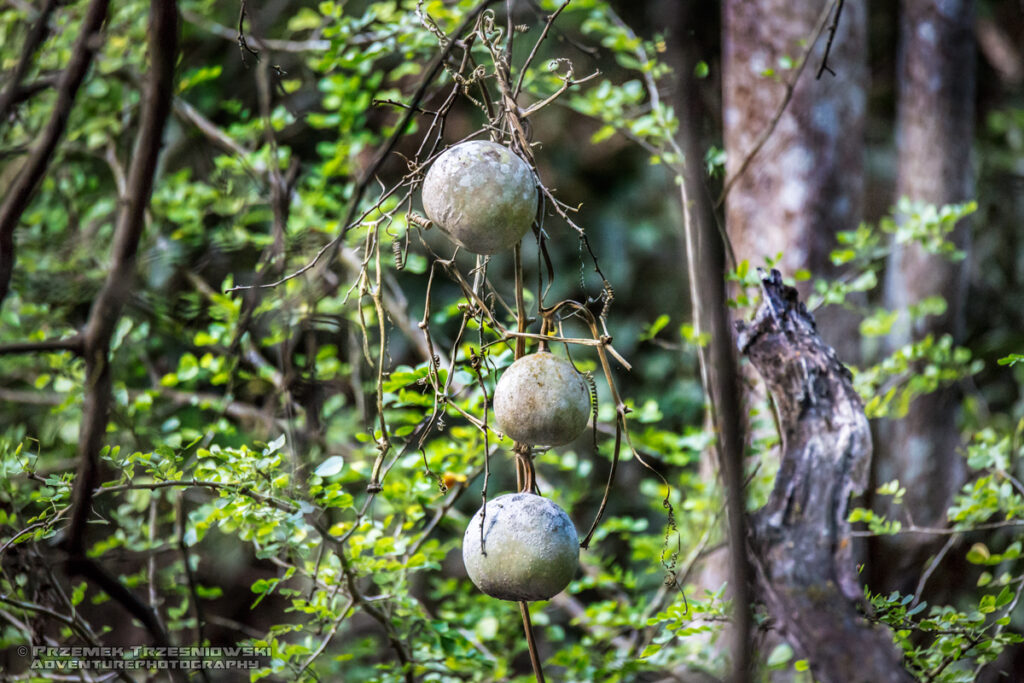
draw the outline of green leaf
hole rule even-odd
[[[289,20],[287,26],[289,31],[295,32],[315,29],[319,27],[323,21],[322,17],[309,7],[304,7],[299,9]]]
[[[662,645],[655,643],[649,643],[644,649],[640,655],[640,659],[646,658],[658,652],[662,649]]]
[[[340,456],[331,456],[317,467],[314,473],[315,475],[326,478],[333,476],[341,472],[344,466],[344,459]]]
[[[787,663],[793,658],[794,652],[791,646],[786,643],[781,643],[773,649],[768,658],[766,663],[769,669],[779,669],[784,668]]]
[[[615,127],[611,125],[604,125],[593,134],[590,139],[591,144],[598,144],[611,137],[616,133]]]
[[[485,616],[477,622],[474,632],[480,640],[486,641],[495,638],[499,629],[499,624],[498,619],[493,616]]]
[[[855,259],[856,257],[856,252],[852,249],[838,249],[832,251],[830,257],[834,265],[843,265]]]
[[[286,441],[286,435],[282,433],[281,435],[268,444],[266,449],[264,453],[268,455],[275,453],[283,447]]]
[[[661,330],[665,328],[670,321],[670,317],[666,314],[662,314],[639,335],[638,340],[641,341],[648,341],[654,338]]]
[[[991,554],[988,548],[985,544],[979,542],[974,544],[967,553],[966,559],[973,564],[987,564],[991,556]]]
[[[1008,586],[1003,588],[1003,589],[995,599],[995,607],[1000,608],[1009,604],[1014,599],[1014,591]]]
[[[196,593],[200,598],[207,599],[217,599],[223,595],[223,589],[218,586],[208,587],[201,585],[196,585]]]
[[[875,337],[887,335],[891,332],[892,328],[899,316],[899,311],[890,311],[880,308],[875,311],[871,316],[862,320],[859,327],[861,334],[867,337]]]

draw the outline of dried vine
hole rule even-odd
[[[668,483],[632,445],[626,417],[630,410],[616,388],[611,359],[629,370],[629,364],[615,349],[606,324],[616,297],[584,230],[571,216],[579,209],[561,200],[545,184],[534,159],[529,118],[599,72],[577,79],[568,60],[559,61],[561,83],[550,95],[528,106],[519,104],[526,72],[568,1],[550,16],[524,64],[511,63],[512,27],[501,24],[486,2],[452,33],[446,33],[419,4],[418,19],[437,41],[440,51],[410,101],[382,100],[378,103],[403,111],[394,135],[380,150],[358,183],[338,237],[323,247],[309,263],[277,281],[258,286],[271,288],[318,267],[325,270],[347,234],[361,233],[357,275],[347,294],[356,308],[364,359],[375,372],[373,429],[377,452],[367,488],[367,498],[354,525],[339,540],[343,544],[365,515],[393,466],[408,453],[422,452],[424,472],[444,491],[448,485],[430,467],[423,447],[434,433],[442,431],[449,416],[466,421],[482,432],[484,442],[482,503],[486,516],[487,486],[491,474],[490,445],[503,437],[489,418],[491,400],[488,391],[498,372],[498,356],[520,358],[534,345],[543,351],[551,342],[595,351],[616,410],[612,464],[595,518],[580,546],[587,549],[606,507],[623,445],[668,488]],[[487,276],[492,257],[478,256],[468,270],[463,266],[459,247],[445,254],[424,234],[432,225],[412,206],[427,169],[445,148],[447,118],[460,99],[481,111],[488,123],[456,143],[483,136],[511,148],[533,168],[542,202],[531,239],[513,249],[513,296]],[[413,252],[426,255],[429,264],[422,319],[418,323],[426,350],[425,375],[417,381],[416,390],[432,395],[431,406],[408,436],[397,436],[387,416],[403,407],[387,399],[389,315],[383,301],[386,268],[405,269]],[[544,213],[548,210],[568,227],[582,254],[583,276],[588,263],[599,279],[599,290],[588,295],[584,276],[582,300],[545,301],[556,274],[546,249],[554,228],[543,225]],[[367,208],[359,202],[370,180],[395,148],[395,142],[414,115],[422,118],[426,126],[416,155],[406,159],[406,174],[391,187],[382,186],[376,200]],[[439,278],[447,278],[460,292],[456,332],[448,338],[432,324]],[[532,444],[516,442],[512,447],[518,491],[540,493]],[[524,246],[535,247],[539,266],[537,298],[531,307],[526,305]],[[537,681],[544,679],[526,602],[519,607]],[[449,82],[443,101],[431,111],[420,106],[436,78],[442,74]],[[583,324],[584,336],[568,336],[563,329],[567,323]],[[674,528],[674,511],[666,494],[669,534]],[[593,420],[597,422],[596,385],[591,377]],[[675,553],[662,553],[666,567],[674,568]],[[457,381],[460,369],[469,373],[473,381]],[[481,51],[487,63],[477,63]],[[477,339],[469,341],[475,327]],[[595,454],[598,430],[594,431]]]

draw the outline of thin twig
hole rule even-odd
[[[68,351],[81,355],[83,348],[83,341],[80,335],[76,335],[65,339],[42,340],[38,341],[14,342],[0,345],[0,356],[18,354],[31,354],[45,352],[53,352]]]
[[[184,121],[194,126],[212,142],[225,151],[243,160],[248,158],[251,152],[241,145],[232,137],[224,132],[189,103],[180,97],[175,97],[173,105],[175,115]]]
[[[109,0],[91,0],[79,30],[79,36],[72,51],[72,56],[60,79],[55,103],[50,118],[33,151],[0,206],[0,305],[7,296],[15,260],[14,231],[47,169],[59,141],[63,136],[69,116],[77,94],[96,52],[102,46],[99,38],[109,5]]]
[[[302,666],[299,672],[299,679],[310,668],[315,661],[324,651],[336,633],[342,623],[347,617],[355,602],[355,597],[349,597],[347,603],[340,612],[338,617],[332,622],[331,627],[319,645],[309,656]]]
[[[375,606],[369,603],[358,588],[355,576],[350,567],[342,542],[330,535],[322,525],[317,524],[316,527],[322,538],[334,546],[346,582],[348,593],[354,604],[359,606],[384,629],[390,644],[399,660],[405,681],[409,683],[414,683],[413,662],[412,657],[406,646],[396,634],[391,619]]]
[[[385,98],[383,99],[374,99],[370,102],[372,106],[387,105],[394,106],[403,109],[411,109],[419,113],[435,116],[438,112],[426,110],[419,106],[412,106],[400,101],[389,98]]]
[[[170,480],[151,482],[135,482],[97,487],[94,491],[95,496],[133,490],[156,490],[166,488],[187,488],[191,487],[212,489],[226,494],[241,495],[250,498],[255,501],[286,513],[293,514],[300,509],[295,505],[255,491],[247,484],[192,479]]]
[[[972,531],[981,531],[1008,528],[1024,527],[1024,520],[1006,520],[999,522],[989,522],[962,528],[958,527],[940,528],[911,525],[902,527],[899,531],[891,533],[882,533],[871,531],[851,531],[851,537],[869,537],[906,534],[939,535],[954,535]]]
[[[245,59],[246,52],[255,57],[258,62],[260,59],[260,55],[258,51],[250,47],[246,38],[244,31],[244,22],[247,15],[247,5],[246,0],[241,0],[240,4],[239,19],[238,17],[236,40],[239,47],[242,59],[242,63],[247,65]]]
[[[47,528],[51,527],[62,518],[65,513],[71,508],[65,506],[54,515],[48,519],[31,524],[17,532],[2,545],[0,545],[0,559],[8,548],[15,544],[18,539],[40,528]]]
[[[329,253],[328,261],[332,260],[338,248],[349,231],[359,223],[353,221],[363,196],[379,170],[406,131],[419,104],[440,72],[445,60],[455,46],[457,41],[452,40],[447,43],[437,55],[426,70],[426,76],[420,80],[419,85],[411,98],[407,109],[396,125],[387,143],[380,148],[372,161],[362,174],[353,191],[340,233],[321,249],[311,261],[296,271],[274,282],[259,285],[259,288],[274,288],[306,272],[315,266],[323,255]],[[455,35],[459,35],[476,20],[486,7],[498,0],[484,0],[470,12],[456,30]]]
[[[532,105],[520,114],[520,119],[525,119],[543,108],[558,98],[571,87],[585,83],[601,75],[601,71],[595,71],[587,76],[579,79],[565,78],[557,90],[545,99]]]
[[[57,0],[46,0],[40,10],[35,23],[26,37],[20,57],[13,71],[7,79],[7,85],[0,94],[0,126],[7,120],[12,106],[20,93],[22,80],[27,72],[32,59],[41,44],[47,36],[50,17],[57,4]]]
[[[290,52],[294,53],[315,52],[325,52],[331,48],[331,41],[324,39],[311,39],[302,41],[262,38],[258,41],[268,49],[277,52]],[[239,35],[237,31],[208,19],[189,9],[183,9],[181,13],[184,20],[214,35],[237,43]],[[352,45],[363,44],[368,44],[374,36],[356,36],[349,40]]]
[[[825,71],[828,71],[831,75],[836,76],[835,71],[828,66],[828,60],[839,23],[841,14],[844,4],[844,0],[837,0],[835,15],[833,21],[829,27],[829,34],[821,64],[816,74],[816,80],[820,79]]]
[[[65,625],[85,642],[92,646],[98,646],[99,642],[91,628],[77,615],[68,616],[42,605],[36,603],[20,600],[4,594],[0,594],[0,603],[6,604],[16,609],[49,617]],[[127,683],[132,683],[132,679],[122,671],[119,677]]]
[[[154,613],[158,613],[159,600],[156,577],[157,569],[156,563],[157,557],[155,553],[150,553],[147,562],[147,570],[146,577],[148,585],[148,595],[150,608]],[[158,509],[159,495],[150,495],[148,526],[148,537],[149,549],[156,546],[158,519]]]
[[[464,482],[460,482],[454,486],[446,499],[438,509],[414,542],[405,553],[403,564],[407,563],[410,558],[417,553],[433,531],[479,474],[479,470]],[[485,451],[485,458],[491,455]]]
[[[1003,613],[1005,621],[1000,620],[996,620],[993,632],[989,638],[990,641],[995,641],[999,635],[1010,622],[1010,618],[1013,614],[1024,593],[1024,577],[1021,577],[1013,598],[1006,607]],[[993,662],[983,662],[978,664],[974,672],[974,680],[980,680],[980,675],[983,669]]]
[[[565,0],[555,11],[547,16],[544,28],[534,45],[529,55],[520,68],[517,81],[512,93],[512,99],[517,99],[522,89],[525,76],[527,70],[532,63],[537,53],[540,46],[546,38],[554,22],[563,11],[570,4],[571,0]]]
[[[786,84],[783,98],[771,119],[750,150],[743,159],[737,171],[726,182],[720,195],[715,204],[715,209],[720,208],[734,185],[745,173],[754,159],[774,132],[789,104],[794,94],[796,85],[800,78],[809,60],[810,55],[824,30],[833,5],[840,0],[835,0],[832,5],[827,6],[822,12],[811,37],[807,42],[796,69]]]
[[[189,550],[185,540],[185,523],[186,517],[184,507],[184,491],[179,491],[175,499],[175,520],[177,543],[178,549],[181,556],[190,594],[194,616],[196,621],[195,632],[195,643],[203,646],[205,639],[204,632],[206,619],[198,592],[198,585],[190,564]],[[200,669],[200,675],[203,680],[209,683],[209,679],[206,670]]]
[[[932,560],[929,565],[920,578],[914,592],[914,598],[910,605],[911,608],[916,606],[920,601],[923,596],[924,587],[933,573],[953,546],[959,539],[959,535],[954,534],[949,537],[946,542],[938,553]]]
[[[580,544],[580,548],[588,548],[592,538],[603,515],[610,497],[611,489],[615,476],[619,459],[622,437],[621,425],[617,419],[615,430],[615,439],[614,454],[610,468],[603,496],[591,527],[583,540]]]

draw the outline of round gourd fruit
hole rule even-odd
[[[538,199],[535,177],[529,165],[507,147],[488,141],[468,141],[449,148],[437,158],[427,173],[422,188],[423,207],[428,218],[439,227],[456,243],[476,254],[489,255],[513,247],[529,230],[536,214]]]
[[[486,503],[486,515],[482,516],[483,508],[474,515],[464,535],[463,560],[470,579],[485,594],[499,599],[515,601],[547,600],[563,590],[572,579],[578,566],[579,542],[575,527],[565,511],[549,499],[529,493],[505,494]],[[483,516],[483,545],[481,545],[481,520]]]
[[[586,427],[591,410],[589,387],[581,374],[577,372],[571,363],[548,352],[540,352],[524,356],[512,364],[499,379],[494,393],[494,411],[497,422],[502,431],[516,441],[534,445],[540,444],[552,446],[562,445],[573,441]]]

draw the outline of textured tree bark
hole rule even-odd
[[[837,75],[823,74],[819,80],[814,77],[825,54],[826,40],[819,39],[775,129],[728,194],[726,204],[727,229],[739,260],[748,259],[753,267],[764,265],[765,258],[783,254],[779,267],[787,276],[804,267],[819,276],[833,275],[829,254],[834,247],[836,231],[855,229],[862,218],[863,188],[863,134],[867,84],[866,2],[846,2],[843,9],[827,62]],[[779,65],[783,58],[797,62],[830,0],[726,0],[723,6],[723,113],[727,179],[735,176],[785,99],[790,72]],[[853,317],[830,311],[824,333],[846,359],[857,352]],[[775,76],[764,75],[771,68]]]
[[[898,102],[899,195],[936,204],[958,203],[969,198],[974,188],[970,157],[973,134],[975,49],[973,35],[974,0],[904,0],[902,7],[902,55]],[[957,424],[959,396],[952,387],[915,400],[906,419],[893,424],[886,455],[877,462],[876,481],[885,482],[897,477],[908,490],[903,503],[918,525],[942,525],[951,499],[965,479],[964,460],[957,451],[960,442]],[[885,297],[890,308],[903,309],[925,297],[940,293],[949,303],[945,316],[929,318],[911,329],[905,318],[890,340],[894,348],[927,335],[961,334],[966,275],[963,266],[929,255],[915,246],[895,251],[889,264]],[[929,549],[931,539],[922,536],[878,543],[886,562],[872,562],[872,577],[879,587],[913,589],[883,578],[918,573],[912,571]],[[968,242],[968,227],[962,224],[953,234],[954,242],[966,250]]]
[[[807,65],[798,77],[793,70],[823,23],[823,12],[834,5],[833,0],[726,0],[723,4],[722,103],[727,182],[731,182],[725,202],[726,225],[737,259],[758,266],[782,253],[778,267],[789,276],[804,268],[819,276],[835,276],[829,257],[837,231],[855,229],[863,217],[863,133],[866,107],[867,61],[867,3],[845,2],[829,52],[828,64],[835,73],[815,77],[826,53],[826,36],[821,36],[807,55]],[[823,333],[845,360],[856,360],[860,352],[855,318],[845,311],[822,311]],[[749,413],[746,436],[750,444],[774,436],[774,426],[766,413],[755,416],[750,410],[766,407],[765,389],[748,366],[742,373],[747,390],[743,399]],[[790,69],[782,68],[785,58],[793,62]],[[762,138],[775,124],[769,138]]]
[[[838,360],[835,351],[821,340],[815,322],[793,289],[782,284],[780,272],[774,270],[762,280],[763,300],[751,323],[737,323],[738,345],[765,381],[777,407],[783,439],[782,461],[769,502],[753,516],[751,541],[758,591],[776,625],[795,649],[809,660],[814,678],[823,683],[900,683],[914,680],[902,666],[902,657],[885,629],[870,625],[855,607],[861,595],[851,545],[850,524],[846,521],[850,496],[862,492],[867,483],[871,456],[871,437],[862,402],[852,386],[850,373]]]

